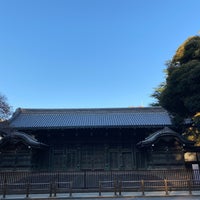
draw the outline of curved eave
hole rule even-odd
[[[184,145],[187,146],[193,146],[195,142],[191,141],[190,141],[186,139],[181,135],[175,132],[167,127],[165,127],[165,128],[161,130],[154,133],[137,144],[138,147],[148,147],[157,142],[161,139],[160,138],[168,137],[168,136],[176,138]]]
[[[34,148],[39,148],[46,147],[48,146],[44,144],[37,141],[36,139],[25,133],[21,132],[19,132],[15,131],[11,133],[6,135],[5,136],[1,138],[0,143],[0,147],[3,147],[5,144],[10,143],[18,143],[20,142],[29,147]]]

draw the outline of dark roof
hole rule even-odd
[[[17,109],[13,116],[10,120],[10,127],[18,129],[49,128],[70,128],[103,127],[136,127],[157,126],[162,127],[171,125],[171,120],[169,114],[163,109],[159,107],[144,107],[140,108],[124,108],[90,109],[21,109]]]
[[[156,142],[162,137],[171,136],[177,138],[178,138],[178,139],[181,143],[185,145],[190,145],[188,146],[192,145],[193,146],[195,142],[190,141],[185,138],[180,134],[167,127],[165,127],[162,129],[157,131],[146,138],[142,141],[137,144],[140,147],[146,147],[151,145]]]

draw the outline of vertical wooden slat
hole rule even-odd
[[[119,181],[119,196],[121,196],[122,190],[122,181]]]
[[[30,197],[29,196],[30,190],[30,183],[27,183],[26,186],[26,198]]]
[[[7,181],[6,176],[4,181],[3,188],[3,198],[6,198],[7,188]]]
[[[72,188],[73,182],[71,180],[70,185],[69,192],[69,196],[72,197]]]
[[[117,182],[118,181],[114,180],[114,194],[116,197],[117,193]]]
[[[165,192],[166,195],[168,195],[168,184],[167,179],[164,179]]]
[[[52,197],[53,189],[53,183],[51,181],[50,186],[49,193],[49,197]]]
[[[189,191],[189,195],[192,195],[191,182],[191,180],[187,180],[188,189]]]
[[[101,181],[99,181],[99,196],[101,196],[101,192],[102,190],[101,185]]]
[[[142,196],[146,195],[145,194],[144,189],[144,180],[141,180],[141,186]]]

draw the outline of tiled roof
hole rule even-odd
[[[119,108],[97,109],[21,109],[17,109],[13,116],[10,120],[10,127],[15,128],[20,128],[24,129],[33,128],[75,128],[98,127],[133,127],[156,126],[167,126],[171,125],[170,115],[163,109],[159,107],[147,107],[145,108]]]

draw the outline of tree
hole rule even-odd
[[[191,126],[185,130],[186,131],[182,134],[185,136],[190,140],[193,141],[195,141],[196,146],[200,146],[200,112],[199,112],[192,118],[192,122],[193,122]]]
[[[155,89],[155,90],[153,94],[150,96],[156,99],[156,102],[151,103],[151,106],[160,106],[160,97],[165,87],[166,83],[164,82],[163,82],[156,88]]]
[[[164,90],[166,85],[166,81],[165,81],[161,83],[160,83],[158,87],[155,88],[154,93],[150,96],[153,97],[156,101],[150,104],[152,106],[160,106],[160,99],[161,95]],[[167,68],[171,65],[171,60],[167,60],[169,61],[166,61],[165,66],[166,64]],[[167,76],[167,70],[164,70],[165,76],[166,78]]]
[[[7,103],[7,99],[4,95],[0,94],[0,121],[4,121],[4,120],[8,119],[8,118],[11,114],[11,108],[9,104]]]
[[[200,111],[200,36],[189,37],[177,50],[176,53],[170,62],[168,62],[166,72],[167,77],[166,78],[166,83],[162,84],[157,88],[152,96],[157,99],[158,103],[172,114],[177,117],[184,118],[189,117],[193,117],[196,113]]]

